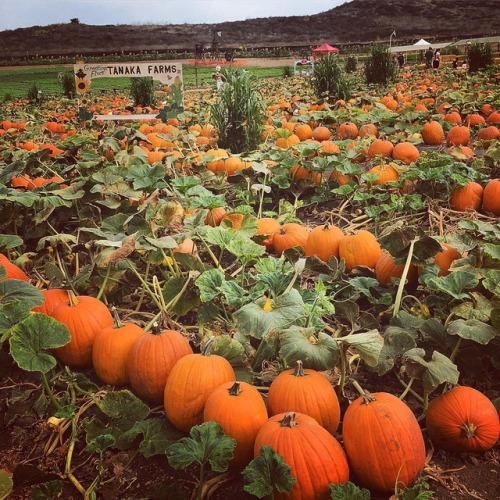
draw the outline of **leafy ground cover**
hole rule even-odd
[[[500,100],[495,70],[482,74],[406,72],[387,88],[358,85],[352,98],[329,103],[318,100],[306,79],[264,79],[255,84],[264,115],[259,148],[238,153],[219,148],[211,111],[220,98],[214,90],[186,92],[184,113],[166,122],[79,123],[76,101],[54,99],[37,105],[24,100],[2,103],[0,137],[0,247],[3,252],[0,311],[3,434],[0,487],[14,498],[96,498],[157,498],[261,496],[292,485],[289,468],[270,450],[244,474],[225,471],[235,445],[215,424],[195,421],[180,432],[166,420],[165,411],[175,423],[182,395],[160,397],[142,394],[146,381],[134,385],[131,368],[123,363],[132,350],[128,330],[140,329],[139,337],[161,329],[177,330],[197,355],[205,349],[225,359],[236,380],[252,384],[267,401],[271,384],[283,370],[299,366],[324,373],[339,400],[341,419],[359,392],[388,392],[403,400],[424,430],[428,404],[457,383],[477,389],[498,406],[500,353],[500,225],[498,114]],[[385,496],[349,485],[331,492],[333,498],[429,498],[433,490],[438,498],[494,498],[498,493],[499,454],[493,443],[485,453],[457,454],[437,449],[425,433],[426,454],[414,486],[396,486]],[[75,323],[99,322],[98,332],[112,328],[114,311],[120,342],[106,349],[104,340],[76,338],[65,311],[88,301],[90,309]],[[128,95],[92,93],[84,97],[89,111],[127,113]],[[366,485],[352,470],[350,480],[360,487]],[[331,432],[342,440],[342,425]]]

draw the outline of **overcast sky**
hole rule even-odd
[[[66,23],[72,18],[78,18],[81,23],[98,25],[109,24],[152,24],[214,23],[265,17],[301,15],[310,15],[320,13],[342,4],[348,0],[0,0],[0,31],[36,25],[43,26],[56,23]]]

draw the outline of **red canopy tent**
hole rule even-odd
[[[333,47],[326,43],[325,43],[314,49],[312,50],[313,54],[319,54],[336,53],[340,50],[334,47]]]

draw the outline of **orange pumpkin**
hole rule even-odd
[[[447,145],[450,146],[454,145],[456,146],[460,145],[467,146],[469,142],[470,138],[470,129],[465,126],[456,125],[449,130],[446,139]]]
[[[367,156],[370,158],[374,158],[377,156],[387,157],[391,157],[394,147],[393,143],[391,141],[382,139],[375,139],[370,145],[367,152]]]
[[[423,139],[425,144],[430,145],[440,145],[444,141],[445,137],[444,131],[441,125],[438,121],[433,120],[426,123],[423,127],[421,133]]]
[[[226,382],[214,390],[207,399],[204,410],[204,422],[213,420],[221,425],[225,434],[236,440],[237,444],[233,454],[233,458],[230,462],[230,467],[234,469],[242,469],[253,459],[254,445],[257,434],[268,419],[267,408],[261,395],[255,387],[245,382]]]
[[[167,418],[177,429],[187,432],[195,425],[203,423],[203,413],[206,401],[213,391],[222,384],[226,382],[234,382],[236,379],[234,371],[229,362],[223,357],[216,355],[210,355],[209,350],[213,341],[212,339],[206,343],[200,354],[190,354],[183,357],[176,362],[168,377],[164,392],[164,407]]]
[[[497,216],[500,216],[500,179],[491,179],[486,185],[483,192],[483,209],[487,212],[491,213]]]
[[[28,282],[29,278],[21,268],[11,262],[5,255],[0,253],[0,266],[3,266],[6,272],[6,277],[2,279],[16,279]]]
[[[331,137],[331,133],[330,129],[324,126],[319,126],[314,129],[312,134],[312,138],[318,141],[329,141]]]
[[[346,122],[342,124],[341,124],[338,130],[338,134],[340,138],[345,139],[355,139],[358,135],[358,128],[355,123],[350,122]]]
[[[137,395],[146,400],[156,403],[162,402],[166,383],[169,375],[176,362],[183,357],[193,353],[188,341],[179,332],[167,329],[160,332],[143,335],[136,339],[131,348],[126,361],[126,368],[131,387]]]
[[[452,263],[456,260],[462,257],[460,253],[455,249],[446,243],[441,243],[443,250],[439,252],[435,255],[434,262],[439,267],[439,271],[438,276],[446,276],[451,273],[450,268]]]
[[[265,245],[267,251],[274,251],[273,239],[274,233],[280,230],[282,227],[278,220],[273,218],[262,218],[257,220],[257,224],[258,228],[256,235],[267,235],[267,238],[262,241],[261,244]]]
[[[454,210],[463,212],[469,210],[477,211],[481,208],[483,193],[483,187],[479,184],[475,182],[469,182],[464,186],[455,188],[452,193],[450,199],[450,208]]]
[[[404,270],[405,264],[395,264],[393,257],[387,250],[383,250],[375,266],[375,275],[377,279],[382,286],[387,286],[392,283],[392,278],[401,278]],[[407,285],[410,287],[414,287],[417,283],[418,276],[416,266],[410,264],[407,276]]]
[[[419,158],[420,154],[419,150],[416,146],[409,142],[401,142],[396,145],[393,150],[392,155],[393,159],[401,161],[408,165],[414,162]]]
[[[359,129],[359,137],[363,138],[369,135],[371,135],[377,137],[378,135],[378,130],[376,126],[372,123],[362,125]]]
[[[304,414],[291,412],[278,414],[272,417],[262,426],[257,435],[254,448],[254,456],[258,456],[263,446],[271,446],[275,452],[282,456],[285,461],[291,468],[291,472],[296,481],[290,493],[286,494],[273,492],[275,500],[326,500],[331,498],[329,484],[343,484],[349,480],[349,466],[344,451],[336,439],[313,418]]]
[[[309,125],[305,123],[301,124],[300,124],[295,127],[294,132],[298,137],[301,141],[305,141],[309,139],[313,138],[313,131]]]
[[[222,220],[226,214],[226,210],[222,207],[215,207],[217,208],[210,209],[206,217],[205,222],[207,224],[213,227],[220,225],[220,224]]]
[[[43,290],[42,293],[44,296],[45,300],[43,304],[39,306],[32,309],[33,312],[37,312],[52,316],[52,314],[56,308],[63,304],[69,304],[69,299],[68,294],[66,290],[54,288],[54,289]]]
[[[302,361],[297,361],[296,367],[282,372],[274,379],[270,386],[267,400],[270,415],[274,415],[288,411],[303,413],[312,417],[323,427],[333,435],[337,430],[340,420],[340,407],[338,398],[332,385],[323,375],[315,370],[303,368]]]
[[[437,447],[456,452],[483,452],[493,447],[496,443],[499,437],[500,428],[498,412],[492,402],[480,392],[470,387],[457,386],[432,400],[427,409],[426,420],[427,432],[431,440]]]
[[[284,251],[290,248],[296,247],[300,247],[304,248],[306,244],[309,232],[303,225],[296,223],[286,223],[281,228],[281,229],[273,234],[273,245],[276,252],[279,256]]]
[[[355,234],[345,236],[341,241],[339,247],[339,257],[345,261],[346,272],[350,272],[355,266],[362,265],[374,269],[381,253],[381,247],[374,235],[366,230],[360,230]]]
[[[368,172],[370,174],[376,175],[377,179],[370,182],[370,185],[381,185],[385,184],[389,182],[395,182],[399,180],[399,174],[392,164],[389,163],[387,164],[382,163],[371,168]]]
[[[477,139],[482,143],[484,147],[490,147],[491,141],[500,139],[500,131],[495,125],[491,125],[480,129],[477,135]]]
[[[344,234],[340,228],[326,224],[323,226],[319,226],[313,229],[309,234],[304,248],[306,256],[310,256],[314,255],[326,263],[332,256],[338,258],[339,254],[338,250],[340,242],[343,238]]]

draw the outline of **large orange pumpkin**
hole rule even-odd
[[[368,231],[364,230],[360,230],[355,234],[345,236],[341,241],[339,247],[339,257],[345,261],[346,272],[350,272],[355,267],[360,265],[369,267],[374,269],[381,253],[381,247],[374,235]]]
[[[393,492],[396,485],[401,488],[411,485],[423,469],[425,462],[425,446],[421,430],[415,416],[407,405],[397,397],[388,393],[380,392],[361,396],[348,407],[343,420],[343,439],[350,466],[362,484],[371,489],[384,492]]]
[[[482,203],[483,191],[483,187],[479,184],[475,182],[469,182],[464,186],[455,188],[452,193],[450,199],[450,208],[457,211],[478,210],[480,209]]]
[[[296,223],[287,223],[282,226],[280,230],[275,232],[273,236],[273,245],[276,252],[280,255],[284,251],[290,248],[297,247],[305,248],[309,232],[303,225]]]
[[[274,251],[273,240],[274,233],[280,230],[282,226],[277,219],[272,218],[261,218],[257,220],[257,224],[258,228],[256,235],[267,235],[266,239],[265,239],[260,243],[266,246],[267,251]]]
[[[342,124],[341,124],[338,130],[338,134],[341,139],[355,139],[358,135],[358,128],[355,123],[351,122],[346,122]]]
[[[328,431],[318,424],[314,418],[304,414],[291,412],[276,415],[270,418],[261,428],[256,437],[253,455],[258,456],[262,446],[271,446],[275,452],[281,455],[285,461],[291,468],[291,472],[296,481],[290,493],[286,494],[273,492],[274,498],[278,500],[326,500],[331,498],[329,484],[343,484],[349,480],[349,467],[343,449],[337,441]]]
[[[457,386],[431,401],[427,409],[426,420],[427,432],[431,440],[437,447],[456,452],[483,452],[493,447],[499,438],[500,427],[498,413],[492,402],[480,392],[470,387]]]
[[[6,272],[6,277],[3,279],[16,279],[28,282],[29,278],[24,272],[21,268],[11,262],[5,255],[0,253],[0,266],[3,266]]]
[[[193,353],[188,341],[179,332],[172,330],[163,330],[163,331],[140,336],[133,344],[127,358],[126,367],[131,386],[135,393],[145,400],[157,403],[162,402],[166,383],[169,375],[176,362],[183,357]]]
[[[221,425],[225,434],[236,440],[237,444],[233,454],[233,458],[230,463],[230,468],[242,469],[252,460],[254,448],[255,439],[260,429],[268,419],[267,408],[261,395],[255,387],[245,382],[226,382],[214,390],[208,398],[204,410],[204,422],[212,420]]]
[[[483,194],[483,209],[488,212],[492,213],[497,216],[500,216],[500,179],[491,179],[487,184],[484,189]]]
[[[371,168],[367,173],[372,174],[377,176],[376,180],[370,182],[370,185],[381,185],[385,184],[389,182],[395,182],[399,180],[399,174],[398,172],[391,163],[382,163]]]
[[[441,125],[438,121],[433,120],[426,123],[423,127],[421,133],[423,139],[425,144],[430,145],[440,145],[444,141],[445,137],[444,131]]]
[[[387,286],[392,282],[392,278],[401,278],[404,270],[405,264],[395,264],[393,257],[387,250],[383,250],[375,266],[375,274],[377,279],[382,286]],[[418,276],[417,267],[410,263],[410,265],[407,276],[407,285],[410,287],[414,287],[417,283]]]
[[[323,226],[319,226],[313,229],[309,234],[304,248],[306,256],[316,255],[320,259],[325,262],[327,262],[329,258],[333,256],[338,258],[339,254],[339,245],[344,236],[344,234],[340,228],[326,224]]]
[[[206,401],[215,388],[226,382],[234,382],[236,378],[233,368],[224,357],[209,354],[212,339],[206,343],[201,353],[187,355],[178,360],[172,369],[165,385],[164,398],[164,407],[167,418],[177,429],[187,432],[195,425],[203,423],[203,413]]]
[[[312,417],[322,426],[333,435],[337,430],[340,420],[340,408],[338,399],[334,389],[328,380],[317,371],[310,369],[304,369],[301,361],[297,361],[296,368],[281,372],[273,381],[269,389],[268,400],[268,406],[270,415],[286,412],[296,412],[303,413]]]
[[[92,350],[92,360],[95,371],[98,377],[104,382],[111,385],[124,385],[130,382],[127,372],[126,364],[128,355],[135,341],[146,333],[142,328],[133,323],[122,323],[116,311],[114,311],[115,319],[113,325],[103,329],[96,334]]]
[[[367,152],[367,156],[370,158],[374,158],[377,156],[387,157],[391,157],[394,147],[393,143],[391,141],[382,139],[375,139],[370,145]]]
[[[103,329],[113,325],[113,318],[107,307],[99,300],[91,296],[76,296],[72,291],[68,291],[68,302],[60,305],[52,312],[52,317],[58,321],[66,325],[71,336],[71,341],[64,346],[54,349],[55,356],[63,363],[73,368],[85,368],[91,366],[92,362],[92,349],[97,333]]]
[[[454,145],[457,146],[461,145],[466,146],[468,145],[470,138],[470,130],[467,126],[456,125],[449,130],[446,139],[447,145],[450,146]]]
[[[401,161],[408,165],[414,162],[419,158],[420,154],[419,150],[416,146],[409,142],[399,142],[394,148],[392,154],[393,159]]]
[[[37,312],[45,314],[51,316],[55,309],[62,304],[69,304],[68,294],[66,290],[54,288],[54,289],[43,290],[42,293],[44,296],[45,300],[43,304],[39,306],[32,309],[33,312]]]

